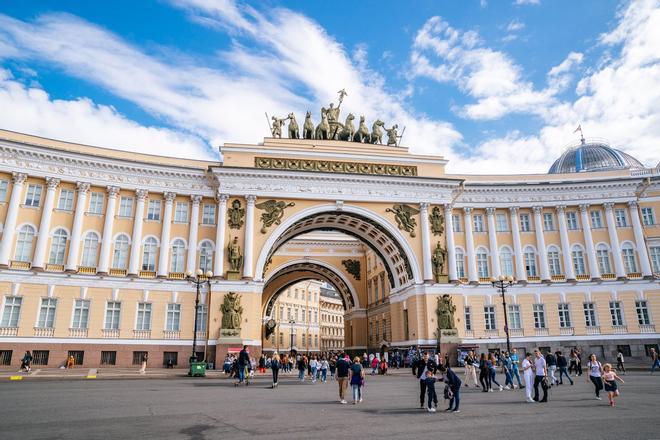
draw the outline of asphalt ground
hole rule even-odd
[[[268,377],[259,377],[248,387],[235,387],[232,380],[221,378],[179,378],[140,380],[64,380],[0,382],[0,438],[4,440],[17,439],[226,439],[260,438],[277,439],[378,438],[421,439],[441,437],[472,440],[502,438],[520,439],[614,439],[619,440],[660,439],[660,375],[637,372],[623,376],[625,381],[615,407],[609,407],[606,395],[602,401],[595,400],[592,387],[585,376],[575,379],[577,384],[551,388],[549,403],[525,404],[522,390],[484,393],[472,388],[462,388],[461,413],[444,413],[446,405],[441,396],[442,385],[438,383],[439,413],[430,413],[419,408],[419,386],[413,375],[367,376],[364,401],[357,405],[339,405],[336,382],[299,383],[293,375],[281,377],[278,389],[271,389]]]

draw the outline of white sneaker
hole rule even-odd
[[[345,404],[348,403],[344,400],[340,400],[340,404]]]
[[[362,402],[364,400],[361,398],[360,397],[359,402]]]
[[[493,389],[492,388],[487,391],[492,392],[493,392]]]
[[[502,392],[503,388],[500,384],[499,389],[500,392],[501,390]]]
[[[507,384],[504,388],[504,389],[509,390],[511,390],[511,387],[508,385]]]
[[[525,400],[529,403],[536,403],[532,398],[528,398]]]
[[[518,388],[518,386],[514,384],[513,387],[514,390]]]
[[[436,412],[436,409],[432,407],[431,408],[427,408],[428,412]]]
[[[597,396],[596,399],[597,400],[602,400],[601,397]]]

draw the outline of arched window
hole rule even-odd
[[[19,231],[17,239],[15,255],[15,260],[22,262],[27,262],[31,261],[32,255],[32,247],[33,241],[35,234],[35,230],[32,226],[28,225],[23,225]]]
[[[532,247],[528,246],[524,250],[524,255],[525,267],[527,276],[537,276],[537,272],[536,255],[535,251]]]
[[[49,257],[49,264],[57,264],[59,265],[64,264],[64,260],[66,247],[66,243],[68,238],[67,232],[64,229],[60,228],[53,233],[51,243],[51,247]]]
[[[212,243],[208,241],[203,241],[200,247],[199,264],[200,269],[205,272],[212,271],[213,267],[213,247]]]
[[[609,252],[608,247],[602,243],[597,245],[596,250],[597,260],[599,268],[601,274],[608,274],[612,273],[611,268]]]
[[[88,267],[96,267],[97,263],[98,248],[99,242],[99,236],[95,233],[91,232],[86,235],[83,244],[83,251],[81,263],[81,266]]]
[[[513,276],[513,264],[512,253],[509,247],[504,247],[500,249],[500,263],[502,275],[507,276]]]
[[[558,276],[562,275],[561,261],[559,255],[559,250],[556,246],[552,245],[548,247],[547,256],[548,254],[548,263],[551,276]]]
[[[456,267],[457,277],[460,278],[465,278],[465,257],[463,252],[461,248],[456,248],[455,250],[456,262]]]
[[[571,254],[573,262],[574,270],[576,275],[586,275],[586,269],[584,257],[584,253],[582,249],[579,245],[574,245],[572,248]]]
[[[625,268],[627,274],[634,273],[638,272],[636,261],[634,248],[631,243],[627,242],[622,245],[622,254]]]
[[[483,248],[477,248],[476,258],[478,275],[479,278],[488,278],[489,276],[488,256],[486,250]]]
[[[156,254],[158,245],[156,239],[152,237],[148,237],[144,242],[143,249],[142,270],[147,271],[155,271]]]
[[[185,242],[181,239],[177,239],[172,242],[171,249],[171,253],[170,272],[179,273],[184,272],[185,246]]]
[[[129,240],[128,236],[123,234],[118,236],[115,240],[113,257],[112,268],[125,270],[127,267],[128,258]]]

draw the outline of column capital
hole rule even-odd
[[[220,203],[225,203],[225,205],[229,198],[229,194],[219,192],[221,191],[219,189],[216,193],[216,201]]]
[[[604,205],[606,211],[612,211],[614,206],[614,203],[612,202],[606,202],[602,205]]]
[[[472,213],[473,208],[471,207],[464,207],[463,209],[464,213],[469,215],[470,214]]]
[[[496,208],[492,207],[487,207],[485,210],[487,215],[489,216],[493,216],[495,212]]]
[[[194,206],[195,205],[199,205],[202,199],[202,196],[200,195],[191,195],[191,200]]]
[[[254,195],[248,195],[246,196],[247,204],[250,205],[254,205],[256,201],[256,196]]]
[[[420,205],[420,210],[425,211],[427,211],[429,207],[430,204],[427,202],[421,202]]]
[[[453,208],[453,204],[449,203],[447,203],[443,205],[444,210],[446,213],[450,213],[451,212]]]
[[[517,215],[519,210],[519,207],[515,206],[511,207],[509,207],[510,214],[515,215]]]
[[[110,198],[114,198],[119,194],[120,188],[116,186],[107,186],[107,191]]]
[[[564,205],[559,205],[555,206],[555,209],[558,214],[563,214],[566,208],[566,206]]]
[[[580,204],[579,207],[579,209],[581,213],[585,213],[587,212],[590,205],[588,204]]]
[[[541,214],[543,209],[543,207],[541,206],[533,206],[532,209],[535,215],[536,214]]]
[[[86,194],[89,190],[91,186],[91,184],[87,182],[76,182],[76,187],[78,192],[81,193]]]
[[[637,209],[639,205],[637,200],[631,200],[633,201],[629,201],[628,204],[630,208]]]
[[[12,172],[12,183],[15,184],[24,184],[27,179],[27,174],[18,172]]]
[[[142,200],[143,201],[147,198],[148,194],[148,190],[144,189],[136,189],[136,196],[138,200]]]
[[[54,190],[58,187],[60,183],[60,179],[52,177],[47,177],[46,180],[48,190]]]
[[[166,192],[165,191],[164,196],[166,203],[172,203],[176,197],[178,195],[174,192]]]

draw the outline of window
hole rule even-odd
[[[74,311],[72,325],[72,329],[87,329],[88,325],[90,302],[90,300],[76,299],[74,305]]]
[[[487,253],[482,247],[477,250],[476,258],[478,273],[478,277],[483,278],[489,278],[488,258]]]
[[[133,216],[133,197],[128,197],[122,196],[120,199],[119,213],[119,217],[127,217],[129,218]]]
[[[452,214],[452,224],[453,232],[461,232],[460,215],[456,214]]]
[[[647,226],[655,225],[655,221],[653,208],[649,207],[643,207],[642,209],[641,207],[643,225]]]
[[[42,298],[41,303],[37,325],[38,328],[54,328],[54,323],[55,315],[56,311],[57,299],[51,298]]]
[[[213,247],[212,243],[208,241],[204,241],[200,246],[199,265],[200,269],[205,272],[212,271],[213,267]]]
[[[460,278],[465,278],[465,258],[463,253],[461,249],[456,249],[456,267],[457,277]]]
[[[522,232],[527,232],[531,231],[531,225],[530,218],[529,214],[520,214],[520,228]]]
[[[160,221],[161,205],[161,201],[159,200],[149,200],[147,216],[147,220],[158,221]]]
[[[84,360],[84,351],[68,351],[67,355],[67,359],[69,357],[73,357],[74,359],[74,365],[82,365]]]
[[[172,242],[171,253],[170,272],[176,273],[180,273],[184,272],[184,266],[185,262],[184,258],[185,252],[185,244],[182,239],[177,239]]]
[[[205,332],[207,327],[208,309],[208,308],[206,304],[201,304],[198,306],[197,313],[197,330],[200,331]]]
[[[511,329],[518,329],[522,328],[521,321],[520,306],[516,304],[508,305],[508,320],[509,320],[508,324]]]
[[[42,191],[42,187],[43,186],[39,185],[29,184],[28,189],[25,201],[25,206],[38,207],[40,204],[40,200]]]
[[[148,354],[148,352],[144,351],[133,351],[132,362],[133,365],[141,365],[144,356]]]
[[[22,262],[30,262],[32,257],[32,249],[33,241],[35,234],[35,230],[32,226],[28,225],[23,225],[20,230],[18,234],[15,255],[15,260]]]
[[[594,228],[602,228],[602,219],[601,212],[598,210],[594,210],[590,212],[591,218],[591,227]]]
[[[115,330],[119,329],[120,320],[121,302],[107,302],[106,311],[105,324],[104,328],[110,330]]]
[[[177,366],[178,356],[178,352],[164,352],[163,355],[163,365],[166,366],[172,365],[173,366]]]
[[[553,214],[551,213],[544,213],[543,215],[544,229],[546,231],[551,231],[555,230]]]
[[[567,303],[558,303],[559,326],[562,328],[568,328],[572,326],[571,323],[569,304]]]
[[[600,270],[601,274],[611,274],[611,268],[609,256],[609,250],[606,245],[601,243],[596,248],[596,253],[598,265]]]
[[[66,247],[66,243],[68,238],[67,232],[63,229],[59,227],[53,234],[51,242],[51,246],[49,258],[49,264],[64,264],[64,260]]]
[[[624,357],[631,357],[631,352],[630,345],[617,345],[617,351],[622,353]]]
[[[113,257],[112,268],[119,269],[126,269],[127,267],[128,258],[129,240],[128,236],[122,234],[118,236],[115,240]]]
[[[205,225],[214,225],[215,223],[215,218],[216,206],[212,204],[205,204],[203,205],[202,216],[202,224]]]
[[[279,305],[279,310],[278,319],[282,320],[283,318],[284,320],[284,307],[283,305]]]
[[[613,326],[620,326],[624,325],[621,304],[619,301],[610,301],[609,304],[610,312]]]
[[[157,247],[157,242],[155,238],[150,237],[145,240],[143,247],[142,270],[147,271],[155,271],[155,266]]]
[[[188,208],[189,207],[188,203],[182,202],[176,202],[175,207],[174,223],[188,223]]]
[[[553,245],[548,248],[548,264],[551,276],[558,276],[562,275],[561,263],[559,256],[559,249]]]
[[[475,214],[473,217],[473,228],[474,232],[484,232],[484,228],[483,217],[481,214]]]
[[[168,304],[167,307],[166,322],[166,326],[165,330],[170,331],[180,331],[180,314],[181,304]]]
[[[471,319],[471,308],[467,305],[464,309],[464,313],[465,329],[469,331],[472,330]]]
[[[11,365],[11,360],[13,351],[11,350],[0,350],[0,365],[4,365],[8,366]]]
[[[494,306],[484,306],[484,310],[485,328],[487,330],[494,330],[496,329],[495,318],[495,310]]]
[[[545,311],[543,304],[533,304],[533,310],[534,324],[535,328],[546,328]]]
[[[623,260],[627,275],[628,274],[635,273],[637,272],[637,268],[635,256],[635,252],[632,244],[628,243],[624,243],[622,246],[622,252]]]
[[[534,249],[530,247],[526,247],[524,251],[525,268],[526,270],[527,276],[537,276],[536,258]]]
[[[103,365],[115,365],[116,361],[116,351],[101,351],[101,357],[100,364]]]
[[[501,232],[509,231],[508,230],[508,226],[506,214],[505,214],[500,213],[496,214],[496,231]]]
[[[62,189],[60,192],[60,197],[59,197],[57,209],[65,211],[72,211],[73,207],[73,203],[74,191],[66,189]]]
[[[282,346],[284,345],[284,336],[283,332],[280,332],[279,335],[279,345]]]
[[[660,273],[660,246],[656,245],[654,246],[650,246],[650,257],[652,264],[652,269],[655,274]]]
[[[574,269],[576,275],[586,275],[586,268],[584,258],[584,254],[582,250],[579,246],[574,246],[572,249],[572,257]]]
[[[512,254],[511,250],[507,247],[500,248],[500,263],[502,275],[507,276],[513,276],[513,261]]]
[[[578,230],[579,228],[578,217],[576,212],[574,211],[567,211],[566,214],[567,228],[570,230]]]
[[[4,180],[0,180],[0,202],[6,202],[6,198],[8,186],[8,181]]]
[[[138,306],[137,311],[136,330],[151,330],[151,315],[152,305],[149,303],[139,303]]]
[[[81,265],[85,267],[96,267],[97,263],[97,259],[98,251],[99,239],[97,234],[91,232],[86,235],[83,245],[83,253],[82,258]]]
[[[584,303],[583,307],[584,309],[585,321],[585,325],[588,327],[593,327],[597,326],[596,314],[595,305],[592,303]]]
[[[14,328],[18,327],[20,313],[22,302],[22,297],[8,296],[5,298],[5,302],[1,321],[0,322],[0,327],[5,328]]]
[[[627,227],[628,225],[627,221],[626,210],[624,209],[615,209],[615,214],[616,226],[619,227]]]
[[[650,325],[651,323],[646,300],[637,300],[635,303],[638,322],[639,325]]]
[[[94,214],[98,214],[98,215],[102,214],[103,206],[103,201],[104,197],[103,193],[97,192],[92,192],[91,194],[89,208],[89,213]]]
[[[33,356],[33,365],[48,365],[49,355],[49,350],[33,350],[32,354]]]
[[[287,310],[287,319],[291,320],[292,318],[292,311],[291,307],[288,307]]]

